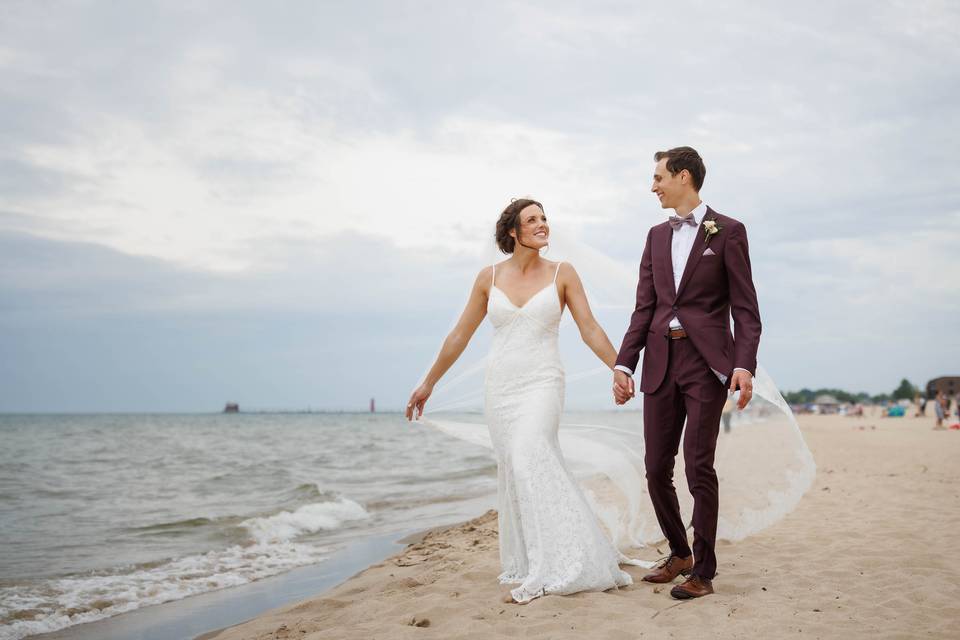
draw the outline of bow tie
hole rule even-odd
[[[688,215],[685,217],[679,217],[675,215],[671,215],[667,220],[674,231],[677,231],[685,224],[696,227],[698,225],[693,215]]]

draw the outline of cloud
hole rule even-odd
[[[62,242],[10,232],[0,234],[0,411],[208,411],[220,409],[226,400],[240,400],[243,407],[363,409],[372,394],[387,408],[399,407],[453,320],[452,300],[463,301],[472,275],[463,271],[463,264],[442,262],[428,254],[411,255],[378,238],[343,233],[321,243],[265,242],[272,250],[294,251],[297,268],[262,271],[253,276],[192,270],[155,258],[124,254],[92,243]]]
[[[479,268],[476,259],[399,248],[382,237],[345,232],[316,241],[289,236],[260,238],[259,251],[268,267],[251,274],[190,269],[162,259],[123,253],[95,243],[54,241],[25,233],[0,233],[0,306],[7,319],[27,323],[38,317],[91,318],[128,313],[161,313],[186,317],[194,314],[269,310],[279,313],[385,313],[452,309],[450,299],[464,300]]]

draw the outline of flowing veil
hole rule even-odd
[[[565,308],[559,337],[566,373],[566,409],[560,423],[559,440],[566,461],[607,533],[622,553],[663,540],[646,488],[641,393],[621,408],[614,404],[611,390],[612,374],[584,345],[569,312]],[[795,417],[766,370],[758,365],[754,382],[754,396],[747,408],[725,414],[718,439],[715,462],[720,488],[718,539],[736,541],[772,525],[791,511],[811,485],[815,475],[815,462],[800,433]],[[550,247],[543,257],[572,264],[583,282],[592,310],[616,349],[633,311],[641,246],[634,264],[625,264],[573,238],[564,236],[551,228]],[[489,348],[489,323],[485,320],[467,351],[436,386],[420,421],[456,438],[493,451],[483,412],[485,354]],[[681,448],[674,476],[684,522],[691,522],[692,499],[686,487]],[[504,259],[491,240],[477,269]]]

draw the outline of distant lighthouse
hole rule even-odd
[[[370,413],[374,413],[376,412],[375,405],[375,398],[371,398],[369,408],[370,406]]]

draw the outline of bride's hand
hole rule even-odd
[[[614,378],[613,389],[615,400],[618,405],[624,404],[635,396],[635,390],[633,378],[621,370],[614,370]]]
[[[422,417],[424,406],[427,400],[432,393],[433,387],[425,383],[414,390],[408,402],[406,409],[406,416],[409,421],[413,419],[414,410],[418,413],[417,418]]]

